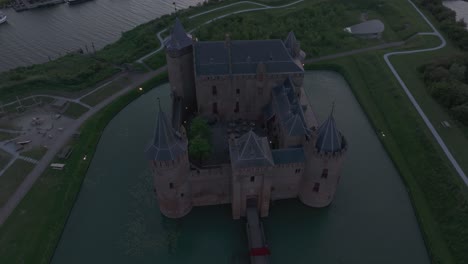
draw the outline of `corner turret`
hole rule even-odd
[[[301,50],[299,41],[296,38],[295,34],[291,31],[288,34],[287,38],[285,39],[284,44],[292,58],[298,61],[298,63],[302,66],[303,63],[306,56],[305,52]]]
[[[307,143],[304,147],[306,158],[306,167],[299,193],[300,200],[305,204],[312,207],[324,207],[329,205],[333,199],[338,184],[343,163],[347,149],[346,139],[337,128],[332,109],[330,115],[322,124],[316,132],[316,141]]]
[[[191,35],[186,32],[179,19],[176,18],[175,23],[171,30],[171,34],[164,41],[168,70],[173,102],[178,109],[173,110],[174,113],[178,112],[180,113],[177,117],[178,124],[174,123],[174,127],[179,127],[184,120],[187,120],[188,113],[197,109],[195,91],[193,48],[193,40]]]
[[[154,181],[154,188],[158,201],[160,210],[162,214],[170,218],[178,218],[187,214],[192,209],[191,190],[188,177],[190,172],[187,148],[188,143],[187,139],[184,135],[177,132],[171,127],[167,117],[160,105],[155,129],[154,138],[146,152],[146,154],[151,163]]]

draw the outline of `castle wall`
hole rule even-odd
[[[282,84],[287,77],[285,74],[279,74],[266,77],[263,82],[259,82],[255,75],[238,75],[232,76],[232,80],[229,76],[210,76],[198,77],[196,80],[196,93],[199,113],[207,117],[216,116],[224,120],[244,119],[251,120],[257,120],[262,117],[264,107],[271,101],[271,89],[276,86]],[[213,114],[213,105],[215,102],[217,106],[218,114]],[[239,106],[236,113],[236,108],[237,102]],[[216,94],[212,93],[215,88]]]
[[[272,183],[271,178],[271,171],[272,167],[262,167],[260,168],[234,169],[232,178],[233,198],[232,202],[233,218],[237,219],[246,214],[247,202],[248,199],[256,199],[260,214],[263,217],[267,216],[269,211],[271,187]]]
[[[329,154],[324,154],[314,153],[309,156],[307,164],[299,193],[300,200],[305,204],[312,207],[324,207],[329,205],[333,200],[339,180],[344,159],[344,151],[343,153]]]
[[[194,206],[199,206],[223,204],[230,203],[231,201],[231,168],[229,164],[214,168],[193,170],[192,169],[190,180],[192,195],[192,201]]]
[[[177,52],[173,51],[166,53],[166,57],[168,69],[169,80],[171,89],[176,97],[183,97],[184,107],[188,107],[194,110],[196,109],[196,103],[194,73],[193,55],[192,50],[192,46],[191,46]]]
[[[178,218],[184,216],[191,210],[192,206],[191,190],[189,180],[189,163],[187,153],[186,153],[173,161],[153,161],[151,162],[153,173],[154,186],[160,210],[164,215],[170,218]]]
[[[304,171],[304,163],[290,163],[277,165],[273,169],[271,178],[272,182],[271,195],[271,200],[275,200],[293,198],[297,197],[300,185]]]

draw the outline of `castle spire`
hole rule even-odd
[[[149,159],[154,160],[162,161],[173,160],[175,159],[186,151],[186,144],[181,137],[177,135],[175,130],[171,127],[167,117],[164,111],[162,110],[159,98],[158,97],[159,110],[157,118],[153,141],[151,145],[146,152]]]
[[[343,143],[343,137],[340,131],[337,129],[335,120],[333,115],[335,106],[334,102],[333,102],[331,111],[329,116],[322,124],[318,130],[318,137],[316,143],[316,147],[319,152],[331,153],[339,151],[344,148]]]
[[[164,44],[166,48],[166,49],[173,50],[179,50],[189,46],[193,43],[191,35],[186,32],[180,20],[176,17],[174,25],[171,30],[171,33],[169,37],[165,39]]]

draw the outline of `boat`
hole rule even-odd
[[[67,0],[67,2],[69,5],[73,5],[89,1],[91,0]]]
[[[7,17],[4,13],[0,12],[0,24],[4,23],[5,21],[6,23]]]

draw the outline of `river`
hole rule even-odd
[[[131,29],[138,25],[174,11],[173,1],[175,1],[178,9],[196,5],[204,0],[94,0],[80,4],[71,6],[64,4],[46,8],[31,10],[17,13],[12,9],[2,10],[8,17],[7,23],[0,25],[0,72],[20,66],[25,66],[45,62],[50,58],[54,59],[67,52],[81,48],[85,49],[86,44],[90,50],[93,42],[97,50],[118,40],[122,33]]]
[[[103,133],[74,207],[69,218],[51,264],[96,263],[161,263],[180,264],[185,263],[230,264],[248,263],[247,249],[244,220],[232,220],[230,205],[201,207],[194,208],[186,217],[176,220],[167,219],[159,213],[152,188],[152,178],[148,163],[143,154],[146,145],[152,137],[157,110],[156,98],[160,96],[163,109],[169,109],[169,87],[166,83],[131,103],[112,120]],[[348,139],[349,148],[341,179],[334,202],[328,208],[316,209],[305,206],[296,199],[278,201],[272,204],[269,217],[264,219],[265,233],[272,253],[271,264],[299,263],[313,263],[336,264],[350,263],[371,264],[392,264],[399,263],[426,264],[430,262],[408,195],[399,174],[378,139],[369,122],[344,79],[337,73],[325,71],[312,71],[305,75],[304,86],[318,118],[323,121],[329,113],[332,102],[336,104],[335,115],[338,126]]]

